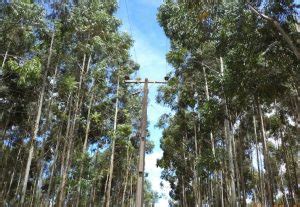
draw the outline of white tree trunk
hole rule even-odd
[[[112,179],[113,175],[114,164],[115,146],[116,137],[117,123],[118,113],[119,95],[119,78],[118,76],[117,85],[116,100],[115,107],[114,124],[112,141],[111,146],[111,152],[110,163],[109,174],[108,187],[106,193],[106,202],[105,206],[108,207],[110,206],[111,188]]]
[[[45,90],[47,82],[47,75],[50,65],[52,53],[52,49],[53,45],[55,32],[53,32],[51,40],[51,42],[49,50],[48,60],[45,73],[43,77],[43,80],[42,87],[38,103],[38,110],[35,122],[33,135],[30,141],[30,148],[26,166],[26,168],[23,183],[22,193],[21,198],[21,206],[23,206],[25,200],[26,194],[27,185],[29,176],[29,173],[33,156],[34,152],[34,143],[37,137],[39,129],[39,124],[41,117],[42,109],[44,98]]]

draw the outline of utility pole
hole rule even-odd
[[[139,153],[138,172],[137,184],[136,197],[136,207],[141,207],[143,206],[144,198],[143,192],[144,188],[144,176],[145,156],[145,146],[146,138],[147,118],[147,114],[148,94],[148,79],[145,79],[144,88],[143,100],[142,105],[142,117],[140,133],[140,142]]]
[[[125,83],[144,83],[143,97],[142,106],[142,116],[140,132],[140,141],[139,152],[138,173],[137,183],[136,196],[136,207],[143,207],[144,201],[144,178],[145,158],[145,148],[147,132],[147,114],[148,94],[149,92],[148,87],[148,83],[163,84],[168,83],[165,81],[150,81],[146,78],[144,81],[136,80],[126,80]]]

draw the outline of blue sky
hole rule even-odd
[[[133,59],[139,63],[141,67],[139,72],[136,75],[142,79],[147,78],[150,80],[163,80],[166,74],[170,69],[167,65],[165,55],[169,47],[168,41],[162,29],[159,25],[156,19],[157,10],[159,6],[163,1],[161,0],[119,0],[119,9],[117,15],[123,22],[122,30],[127,32],[132,35],[133,40],[135,41],[134,46],[131,52]],[[156,160],[162,156],[162,150],[159,148],[162,131],[154,126],[157,122],[160,116],[161,115],[169,111],[169,109],[160,105],[155,102],[155,98],[157,93],[157,85],[153,85],[149,84],[148,120],[150,123],[149,127],[150,135],[149,139],[154,141],[155,146],[153,153],[146,156],[146,163],[145,170],[148,174],[148,178],[152,184],[152,188],[156,191],[163,194],[162,198],[156,206],[160,207],[164,207],[168,206],[168,198],[169,187],[168,183],[160,179],[161,169],[156,167]],[[165,187],[159,186],[162,181]],[[128,13],[127,14],[126,3],[127,2]]]

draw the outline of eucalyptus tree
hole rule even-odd
[[[259,195],[260,202],[270,206],[275,202],[274,195],[280,191],[278,182],[274,183],[274,178],[278,176],[278,169],[282,160],[277,161],[274,155],[271,140],[283,138],[270,136],[268,113],[273,110],[273,104],[280,102],[280,107],[287,107],[286,116],[293,120],[297,115],[295,96],[298,84],[293,81],[299,69],[297,56],[285,38],[281,38],[278,34],[279,27],[293,39],[295,6],[290,2],[256,2],[247,6],[247,2],[225,1],[174,1],[168,0],[159,8],[158,19],[166,34],[171,39],[171,50],[167,57],[175,69],[168,86],[161,88],[158,100],[171,107],[176,115],[163,117],[162,125],[164,132],[161,144],[164,151],[164,155],[158,164],[165,169],[162,176],[170,182],[172,189],[171,196],[183,206],[199,205],[206,203],[221,206],[245,206],[247,198],[252,197],[257,203],[257,190]],[[274,30],[271,24],[263,18],[260,14],[268,15],[277,25]],[[250,157],[254,157],[254,149],[257,153],[256,158],[263,156],[264,162],[251,161]],[[189,186],[202,186],[186,196],[185,191],[189,192]],[[260,163],[258,168],[259,182],[255,181],[257,175],[253,163]],[[287,128],[295,133],[295,125],[291,124]],[[176,147],[170,143],[178,144],[178,138],[183,145]],[[296,199],[289,197],[289,203],[294,203]],[[194,161],[197,167],[193,169],[190,163]],[[285,56],[288,62],[279,61]],[[282,94],[290,94],[282,99]],[[259,139],[254,139],[259,131]],[[202,191],[208,186],[210,191]],[[194,114],[191,118],[187,118],[189,114]],[[261,154],[259,149],[261,145],[263,149]],[[177,152],[184,157],[177,157]],[[261,170],[262,165],[265,169],[265,173]],[[210,131],[214,136],[211,140]],[[216,156],[211,156],[215,150]],[[296,44],[295,38],[292,43]],[[186,172],[189,168],[191,173]],[[285,192],[281,190],[286,198]],[[254,117],[254,121],[249,117]],[[186,135],[181,134],[185,131]]]
[[[0,38],[1,50],[1,118],[1,146],[4,157],[1,161],[1,204],[6,205],[58,206],[67,205],[81,206],[90,205],[105,205],[105,196],[111,191],[111,199],[106,199],[112,205],[130,205],[134,199],[136,172],[135,164],[138,154],[137,140],[140,114],[140,97],[135,87],[130,87],[124,83],[124,77],[130,75],[139,68],[131,59],[129,53],[132,41],[128,34],[120,32],[121,21],[114,16],[117,6],[116,1],[52,1],[44,3],[9,3],[1,4],[1,32]],[[113,106],[118,106],[118,116],[114,116]],[[116,103],[117,84],[119,88],[118,103]],[[150,142],[147,147],[149,153],[153,146]],[[110,152],[115,144],[115,152]],[[109,189],[107,177],[111,184]]]

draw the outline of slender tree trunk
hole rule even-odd
[[[236,200],[236,195],[235,176],[234,163],[233,159],[234,159],[232,143],[232,136],[230,128],[229,120],[226,117],[224,125],[225,133],[225,138],[227,141],[227,147],[229,163],[229,170],[228,168],[230,180],[230,190],[231,188],[230,194],[231,192],[230,200],[231,206],[235,206],[237,205]],[[227,106],[226,107],[227,109]]]
[[[185,180],[184,176],[181,176],[182,182],[182,195],[183,203],[183,207],[188,207],[187,202],[186,193]],[[183,157],[184,166],[187,166],[186,160],[187,160],[185,152],[185,149],[184,144],[185,146],[184,140],[182,143]],[[186,139],[187,141],[187,135],[186,133],[184,138],[183,136],[183,140]]]
[[[10,48],[11,42],[9,42],[8,45],[7,49],[5,53],[1,68],[2,68],[2,71],[4,67],[7,59],[9,50]]]
[[[291,179],[290,166],[289,160],[287,154],[288,151],[286,145],[286,140],[285,138],[284,133],[281,129],[281,139],[282,143],[283,161],[285,163],[286,173],[286,178],[289,197],[291,200],[291,205],[294,205],[295,203],[294,195],[292,185]],[[281,178],[281,180],[283,186],[283,181]]]
[[[241,189],[239,181],[240,179],[240,173],[238,164],[237,159],[236,143],[234,135],[232,135],[232,144],[233,154],[233,158],[235,173],[234,172],[235,176],[236,186],[237,190],[236,192],[238,197],[237,200],[237,205],[240,206],[241,206]],[[231,129],[233,129],[233,127],[231,124]]]
[[[39,129],[39,124],[41,117],[43,101],[44,101],[44,97],[47,81],[47,75],[50,65],[52,53],[52,49],[53,45],[55,32],[53,32],[51,40],[51,42],[49,50],[48,60],[45,73],[44,72],[42,87],[39,99],[38,106],[38,110],[35,122],[33,135],[30,142],[30,148],[24,177],[23,182],[22,194],[21,199],[21,206],[23,206],[25,201],[27,185],[28,181],[31,164],[33,158],[34,148],[35,141],[37,137]]]
[[[221,169],[220,173],[221,181],[221,207],[224,207],[225,202],[224,201],[224,191],[223,176],[223,172]]]
[[[239,136],[239,138],[240,141],[238,143],[241,148],[238,147],[237,149],[241,149],[237,151],[237,159],[239,160],[238,164],[240,169],[240,174],[239,179],[240,177],[241,195],[241,206],[246,207],[246,197],[247,199],[246,191],[246,187],[244,175],[245,168],[244,170],[245,152],[245,143],[244,136],[243,135]],[[246,137],[248,137],[247,134]]]
[[[126,193],[128,182],[128,177],[131,161],[131,155],[129,155],[129,140],[128,142],[126,156],[126,161],[127,161],[125,178],[124,187],[122,195],[121,207],[124,207],[125,205],[125,199]]]
[[[49,182],[46,198],[47,198],[49,203],[47,204],[50,204],[51,200],[50,196],[52,188],[52,184],[54,175],[54,171],[56,167],[56,163],[58,158],[58,152],[60,144],[61,132],[61,127],[60,127],[57,137],[56,147],[55,150],[54,154],[53,163],[51,167],[50,177]]]
[[[209,91],[207,77],[206,71],[204,66],[203,68],[202,66],[203,70],[204,77],[205,83],[205,88],[206,100],[208,101],[210,100]],[[212,148],[213,155],[215,158],[215,146],[214,141],[215,143],[212,131],[210,131],[210,137]]]
[[[81,93],[82,91],[82,85],[85,81],[87,77],[90,65],[91,59],[91,55],[90,53],[88,60],[87,66],[85,72],[85,61],[86,55],[84,55],[84,60],[80,75],[80,79],[78,93],[78,99],[76,103],[75,113],[75,117],[79,116],[79,109],[80,109],[82,105],[83,97]],[[80,169],[79,182],[77,195],[76,204],[74,205],[78,206],[79,204],[80,197],[81,191],[80,186],[82,174],[83,169],[82,168],[82,163]],[[86,129],[85,142],[84,140],[83,150],[83,154],[86,150],[87,146],[87,142],[89,130],[90,125]],[[72,132],[74,136],[75,131],[76,123],[76,122],[74,122],[74,123]],[[91,104],[89,108],[89,114],[90,112]],[[77,118],[73,119],[76,121]],[[93,102],[89,103],[92,104],[92,103]],[[89,125],[91,124],[87,124]],[[88,118],[89,120],[89,117]]]
[[[209,101],[210,99],[208,83],[207,79],[207,75],[206,71],[205,66],[202,67],[203,71],[205,84],[205,90],[206,100]],[[210,131],[210,138],[212,149],[212,151],[214,159],[216,158],[215,147],[215,142],[214,137],[212,131]],[[215,182],[216,184],[217,182],[217,178],[218,180],[217,176],[218,172],[216,171],[214,171],[212,177],[214,178],[212,178]],[[218,200],[216,199],[215,199],[213,200]],[[223,62],[222,63],[223,65]]]
[[[88,107],[87,122],[85,134],[85,137],[82,151],[83,155],[85,153],[87,148],[88,136],[90,131],[90,127],[91,117],[90,117],[92,105],[94,100],[94,95],[93,90],[91,93],[90,102]],[[83,169],[83,163],[81,163],[80,170],[79,179],[79,183],[77,192],[76,206],[79,206],[80,200],[81,188],[81,184]]]
[[[292,180],[294,180],[293,185],[294,191],[295,193],[294,198],[296,202],[299,202],[300,195],[300,191],[298,185],[299,182],[298,181],[299,178],[298,177],[297,166],[297,162],[294,157],[293,151],[290,149],[286,152],[290,152],[290,158],[291,156],[293,174],[294,179]],[[298,161],[299,163],[299,160]]]
[[[108,207],[110,206],[111,188],[113,174],[114,164],[115,146],[116,137],[117,123],[118,113],[119,95],[119,78],[118,76],[117,85],[116,100],[115,107],[114,124],[112,141],[111,146],[111,153],[110,162],[109,175],[108,186],[106,194],[106,202],[105,206]]]
[[[107,189],[109,177],[109,172],[107,172],[106,176],[106,180],[105,184],[104,193],[102,200],[103,200],[103,205],[101,206],[104,206],[106,202],[105,203]]]
[[[19,177],[16,189],[15,198],[17,200],[16,204],[18,204],[18,200],[19,200],[18,197],[20,194],[19,195],[19,190],[21,183],[22,176],[20,173]],[[22,170],[23,167],[23,163],[22,161],[21,168]],[[16,205],[18,206],[20,205]]]
[[[194,128],[194,136],[195,154],[196,158],[194,160],[193,170],[194,172],[194,191],[195,197],[196,207],[200,207],[202,206],[201,193],[201,186],[200,179],[198,175],[198,170],[196,169],[197,161],[198,157],[199,159],[199,153],[201,153],[201,150],[200,145],[198,150],[197,132],[197,126],[195,123]]]
[[[5,194],[6,196],[4,197],[4,201],[7,201],[7,198],[9,198],[11,187],[14,180],[16,173],[16,169],[17,171],[16,167],[17,167],[15,164],[12,175],[11,176],[10,182],[6,193]],[[16,162],[18,162],[21,150],[21,148],[20,148],[17,155]]]
[[[225,111],[224,130],[224,132],[226,143],[228,155],[229,165],[229,170],[228,168],[229,173],[230,183],[230,194],[231,192],[230,199],[230,205],[233,207],[235,207],[237,204],[236,194],[235,175],[234,164],[233,145],[234,139],[233,141],[233,136],[231,132],[229,118],[229,113],[226,98],[224,93],[224,98]],[[221,72],[222,77],[224,77],[224,64],[222,56],[221,58],[220,56]],[[224,89],[222,89],[223,91],[224,92]]]
[[[263,184],[264,186],[263,182],[261,168],[260,156],[259,149],[259,145],[257,133],[257,126],[256,119],[255,115],[253,115],[253,119],[254,133],[255,141],[256,155],[258,170],[258,171],[259,188],[257,189],[260,189],[259,192],[262,204],[266,205],[265,200],[264,189]]]
[[[273,206],[273,201],[274,203],[273,196],[273,177],[271,171],[269,159],[268,148],[266,135],[265,131],[263,115],[262,113],[261,106],[258,98],[257,106],[258,104],[258,110],[260,118],[261,130],[263,141],[264,166],[266,171],[267,178],[267,182],[265,186],[267,192],[266,194],[267,202],[267,206]]]
[[[28,206],[33,207],[34,199],[34,193],[37,185],[37,181],[35,182],[34,183],[33,188],[30,190],[32,191],[31,196],[30,205]]]
[[[60,207],[64,205],[65,195],[65,189],[67,177],[67,174],[70,163],[70,156],[73,143],[72,138],[67,144],[67,150],[65,164],[63,170],[62,180],[61,183],[60,192],[58,198],[57,207]]]
[[[92,201],[90,206],[93,207],[97,205],[95,205],[96,201],[95,202],[96,198],[96,194],[97,186],[97,181],[101,179],[102,175],[102,169],[99,174],[98,176],[97,174],[94,180],[93,178],[92,187],[93,185],[92,189],[93,187],[92,196]],[[94,169],[96,169],[96,168],[98,161],[98,150],[95,155]],[[100,184],[99,188],[99,190],[101,186]]]
[[[88,137],[90,130],[91,116],[90,118],[91,110],[94,100],[94,93],[92,90],[92,92],[89,105],[88,110],[87,118],[87,122],[85,134],[85,138],[83,148],[83,152],[84,154],[87,148]]]
[[[45,118],[46,117],[45,121],[46,121],[44,128],[45,132],[46,131],[51,129],[52,117],[52,109],[51,109],[53,102],[55,99],[56,98],[52,98],[51,95],[53,95],[53,88],[55,87],[51,87],[51,89],[49,93],[50,98],[51,97],[48,103],[48,105],[46,110],[46,114]],[[53,80],[56,80],[56,78],[58,70],[58,66],[55,67],[54,77],[53,75]]]
[[[34,195],[35,199],[34,206],[40,206],[44,204],[41,201],[41,190],[43,183],[43,179],[42,175],[43,177],[44,165],[45,161],[44,161],[42,156],[40,163],[40,170],[39,175],[37,179],[36,189],[35,192],[35,197]]]
[[[187,207],[186,193],[185,189],[186,191],[185,187],[184,178],[183,176],[181,177],[182,181],[182,201],[183,207]]]
[[[58,198],[57,207],[61,207],[62,206],[65,199],[65,190],[67,179],[67,175],[68,169],[70,165],[70,156],[73,145],[75,130],[79,114],[79,110],[81,106],[81,98],[82,86],[84,79],[85,68],[86,58],[86,54],[84,54],[82,66],[79,79],[79,85],[77,91],[77,97],[75,103],[74,114],[71,125],[70,126],[70,132],[68,138],[69,143],[68,144],[66,161],[65,162],[65,166],[63,172],[62,180],[61,184],[60,193]],[[88,65],[88,69],[91,58],[91,56],[89,56]]]
[[[130,184],[130,194],[129,203],[129,207],[132,207],[133,205],[133,194],[134,196],[133,191],[133,175],[131,175]]]

